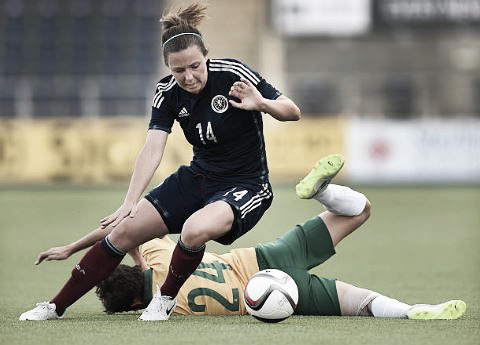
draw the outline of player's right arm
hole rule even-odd
[[[53,247],[40,253],[37,258],[34,264],[37,265],[44,261],[61,260],[66,259],[75,253],[91,246],[106,236],[113,230],[111,226],[104,228],[97,228],[81,238],[67,245],[57,247]],[[145,260],[139,252],[138,247],[131,249],[128,253],[132,258],[137,266],[138,265],[144,270],[148,269],[148,266]]]
[[[120,223],[126,216],[134,217],[137,209],[137,203],[140,197],[151,180],[153,175],[160,163],[163,155],[168,135],[167,131],[151,129],[147,132],[146,143],[136,158],[134,171],[132,175],[127,193],[123,203],[118,210],[100,220],[101,226],[106,227],[110,225],[114,227]]]
[[[53,247],[40,253],[35,261],[35,265],[39,264],[43,261],[59,260],[63,260],[68,258],[73,254],[79,251],[91,246],[98,241],[102,239],[112,231],[112,227],[108,227],[104,228],[100,227],[92,231],[86,235],[79,239],[67,245],[57,247]]]

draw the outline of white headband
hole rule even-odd
[[[164,48],[167,43],[172,40],[180,36],[187,35],[193,35],[199,37],[201,39],[202,39],[201,35],[200,35],[196,33],[191,32],[187,32],[185,33],[180,33],[173,36],[168,39],[163,43],[162,48]]]

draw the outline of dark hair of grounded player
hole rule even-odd
[[[139,266],[129,266],[120,264],[108,278],[99,283],[96,287],[96,293],[103,305],[106,313],[110,314],[120,312],[140,309],[146,307],[142,304],[138,304],[134,306],[136,299],[142,300],[144,292],[144,284],[143,273]]]

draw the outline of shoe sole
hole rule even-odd
[[[296,193],[299,198],[304,199],[309,199],[318,192],[323,190],[338,173],[344,165],[345,159],[343,155],[339,154],[331,154],[319,160],[314,167],[296,186]]]
[[[422,320],[428,320],[437,319],[444,320],[457,319],[464,315],[466,308],[466,303],[460,300],[451,300],[440,305],[432,311],[432,308],[422,308],[422,306],[414,307],[409,311],[408,316],[409,319]]]
[[[22,314],[19,318],[19,321],[41,321],[58,320],[64,318],[62,317],[57,317],[43,318],[39,318],[27,317],[29,316],[22,317]]]
[[[136,320],[140,321],[144,321],[148,322],[153,321],[166,321],[169,319],[163,318],[142,318],[140,317]]]

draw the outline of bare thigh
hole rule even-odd
[[[163,236],[169,232],[160,214],[150,202],[143,198],[139,203],[137,212],[134,218],[128,217],[124,218],[112,231],[109,236],[109,239],[115,247],[126,252],[137,246],[146,242],[154,238]]]
[[[206,206],[192,214],[185,222],[181,234],[182,242],[187,246],[195,248],[201,246],[210,240],[219,238],[227,233],[231,229],[234,219],[234,215],[231,206],[224,201],[216,201]]]

